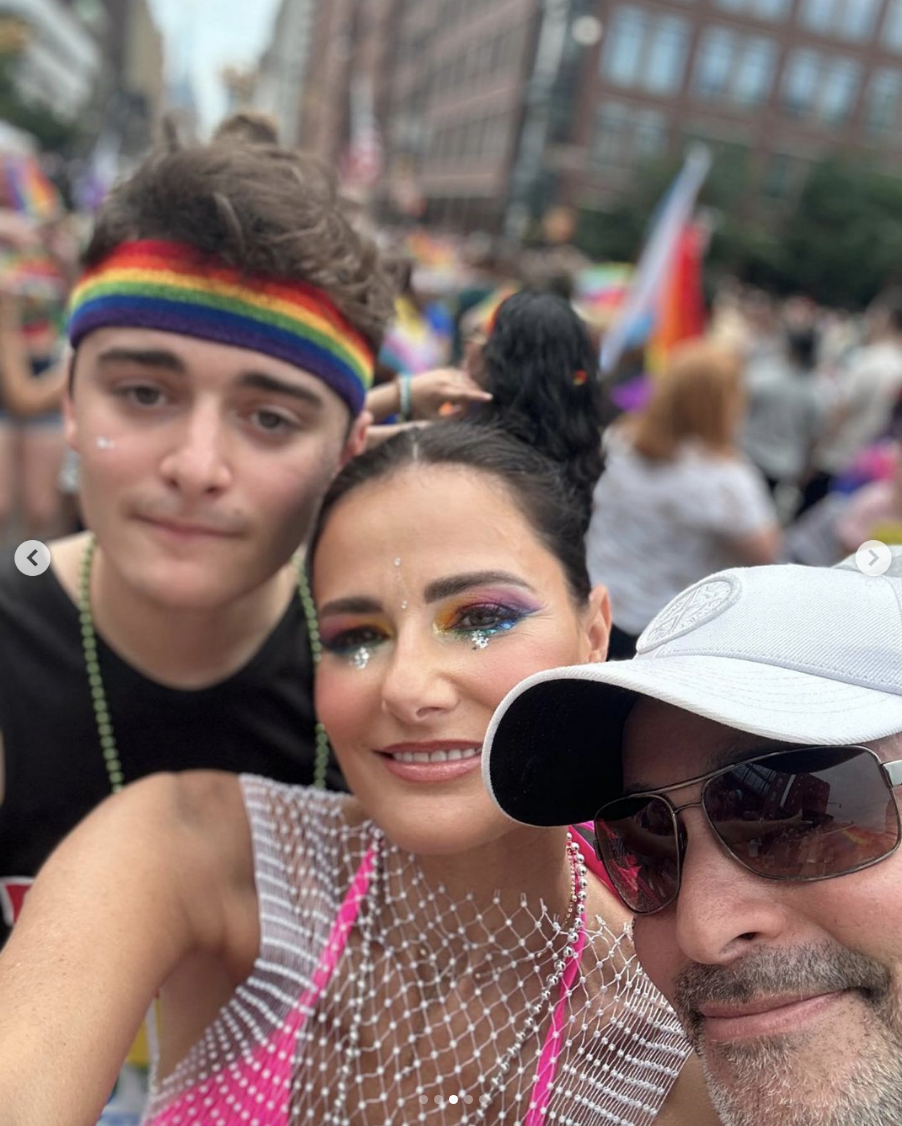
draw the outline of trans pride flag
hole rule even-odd
[[[711,166],[710,150],[700,145],[690,150],[682,169],[659,206],[651,224],[649,235],[638,264],[629,295],[617,320],[613,323],[602,344],[601,367],[603,372],[613,372],[625,350],[647,342],[651,344],[653,362],[661,360],[675,343],[699,333],[703,326],[701,291],[701,254],[704,241],[700,230],[691,223],[697,197]]]

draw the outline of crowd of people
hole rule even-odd
[[[0,474],[7,495],[28,467],[28,436],[54,437],[54,490],[67,440],[78,512],[40,506],[36,490],[0,507],[6,539],[53,534],[50,569],[27,577],[4,555],[0,592],[0,1126],[375,1124],[703,1126],[879,1126],[902,1121],[902,981],[899,786],[902,782],[902,546],[881,578],[842,560],[866,538],[902,545],[902,304],[888,291],[858,320],[729,285],[717,295],[708,336],[678,346],[626,410],[617,386],[630,373],[599,371],[599,324],[587,324],[558,270],[444,301],[417,288],[417,271],[382,251],[341,197],[331,174],[244,116],[201,145],[169,137],[102,204],[76,270],[47,229],[11,218],[0,234],[18,252],[37,245],[59,280],[37,302],[10,283],[0,293],[0,438],[17,451]],[[46,310],[69,297],[65,333]]]

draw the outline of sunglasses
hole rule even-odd
[[[596,851],[622,901],[633,913],[645,915],[662,910],[678,897],[687,835],[677,816],[685,809],[700,807],[713,833],[729,855],[750,872],[771,880],[803,882],[827,879],[859,871],[888,857],[901,845],[902,825],[892,787],[902,784],[902,759],[884,764],[870,748],[855,746],[830,747],[820,746],[768,753],[654,791],[632,794],[605,804],[595,816]],[[702,782],[700,800],[676,807],[664,794]]]

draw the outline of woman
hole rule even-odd
[[[563,829],[525,829],[499,815],[481,784],[480,747],[494,708],[520,678],[554,664],[603,659],[607,630],[607,595],[589,587],[572,511],[540,456],[509,439],[454,424],[402,435],[350,464],[326,498],[313,556],[313,585],[322,632],[316,702],[355,797],[208,772],[145,779],[106,803],[62,846],[37,880],[0,965],[0,1124],[92,1123],[147,1005],[161,984],[160,1049],[148,1122],[161,1126],[195,1123],[439,1123],[650,1122],[675,1123],[714,1122],[694,1070],[676,1078],[689,1051],[672,1014],[636,965],[626,915],[600,881],[587,873],[580,844]],[[57,1044],[54,1073],[28,1086],[51,1036]]]
[[[695,341],[677,349],[644,409],[606,432],[606,468],[595,489],[593,514],[587,538],[588,568],[594,583],[603,576],[612,598],[613,620],[609,657],[632,657],[639,633],[677,593],[709,574],[737,564],[763,564],[775,562],[780,537],[774,508],[759,473],[744,459],[736,443],[744,411],[740,361],[735,354],[709,342]]]
[[[18,506],[25,538],[43,537],[56,529],[62,505],[57,480],[65,451],[60,408],[65,380],[61,326],[68,281],[59,255],[52,249],[61,236],[52,227],[31,231],[30,238],[4,255],[0,267],[0,536]]]
[[[478,379],[491,395],[491,402],[475,407],[469,417],[480,423],[494,423],[547,456],[559,466],[577,499],[586,529],[592,511],[592,493],[602,468],[601,435],[604,420],[602,393],[598,377],[597,353],[585,324],[566,299],[555,293],[521,290],[500,303],[488,331]]]

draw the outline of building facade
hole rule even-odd
[[[127,163],[144,154],[151,142],[165,102],[165,60],[163,39],[153,17],[148,0],[105,0],[106,16],[102,36],[104,48],[106,89],[103,95],[104,130],[114,138],[120,158]]]
[[[705,139],[720,159],[735,161],[753,196],[776,203],[793,199],[811,163],[839,150],[902,170],[902,0],[313,0],[299,131],[300,142],[337,164],[351,134],[352,83],[367,84],[385,148],[385,172],[373,195],[381,219],[404,217],[406,200],[416,200],[416,215],[438,226],[516,233],[528,219],[605,206],[628,190],[643,162],[680,155],[690,140]]]
[[[302,92],[304,88],[315,5],[313,0],[282,0],[274,21],[272,38],[270,44],[260,61],[254,91],[254,104],[259,110],[271,114],[279,121],[282,142],[293,147],[300,143]]]
[[[902,164],[902,0],[618,0],[605,5],[605,32],[574,112],[573,142],[582,156],[582,163],[555,186],[558,201],[573,206],[599,206],[624,190],[643,161],[681,151],[689,139],[706,139],[720,156],[740,162],[751,193],[775,201],[793,197],[812,162],[838,151],[873,159],[890,168]]]
[[[91,32],[69,5],[58,0],[0,0],[0,24],[12,21],[22,26],[22,47],[17,53],[14,77],[18,91],[23,100],[46,108],[62,121],[73,122],[91,101],[101,70],[101,49]]]

